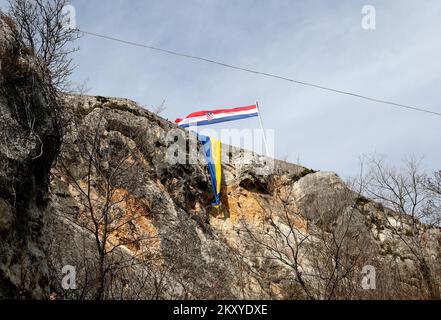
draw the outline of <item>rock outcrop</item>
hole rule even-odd
[[[211,208],[212,194],[204,158],[196,157],[193,163],[172,163],[169,158],[178,136],[184,137],[185,147],[191,135],[126,99],[80,96],[70,96],[71,126],[62,146],[61,161],[53,168],[52,195],[54,221],[68,221],[70,227],[65,230],[58,228],[52,234],[53,242],[60,244],[50,260],[57,271],[65,264],[78,266],[80,279],[96,267],[83,262],[85,255],[97,260],[96,248],[87,218],[90,213],[83,193],[87,190],[90,157],[84,155],[92,152],[90,137],[96,136],[99,142],[97,159],[100,164],[90,174],[92,198],[101,210],[105,204],[107,180],[103,178],[117,165],[116,159],[128,158],[127,167],[113,183],[112,204],[122,215],[114,220],[116,225],[131,222],[109,235],[109,245],[119,248],[110,264],[120,265],[121,261],[141,256],[144,262],[129,266],[127,275],[113,274],[116,285],[124,294],[106,296],[113,297],[208,299],[310,298],[294,279],[297,273],[290,263],[294,257],[289,247],[305,237],[305,242],[299,250],[299,262],[303,274],[315,274],[319,268],[324,276],[327,272],[322,264],[325,254],[332,254],[328,241],[345,231],[345,245],[354,247],[354,252],[345,257],[356,256],[361,258],[351,281],[353,286],[360,288],[361,268],[366,264],[375,264],[387,279],[385,265],[398,259],[403,272],[407,272],[412,283],[404,289],[416,293],[418,279],[414,259],[407,248],[402,246],[385,219],[394,213],[385,213],[384,208],[352,192],[335,173],[318,172],[296,165],[263,157],[247,151],[223,145],[223,170],[222,205],[220,210]],[[435,253],[439,248],[440,230],[433,229],[429,243],[435,260],[440,258]],[[318,285],[314,298],[326,298],[319,293],[327,291]],[[186,161],[194,156],[184,147]],[[358,297],[373,297],[357,289]],[[61,280],[57,277],[52,290],[60,291],[56,284]],[[305,275],[305,281],[314,282],[316,278]],[[80,280],[81,286],[89,286]]]
[[[33,57],[24,53],[20,44],[14,36],[13,28],[6,18],[0,17],[0,168],[0,298],[42,298],[46,296],[49,289],[48,271],[42,231],[48,199],[49,174],[52,163],[56,155],[59,140],[55,114],[47,98],[38,73],[33,67]]]

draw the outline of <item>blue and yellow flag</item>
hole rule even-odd
[[[215,200],[212,204],[215,208],[219,208],[220,203],[221,187],[221,177],[222,173],[221,162],[221,144],[219,140],[206,136],[198,134],[198,139],[202,144],[204,149],[204,153],[207,163],[213,189]]]

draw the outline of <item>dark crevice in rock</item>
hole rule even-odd
[[[239,181],[239,186],[249,191],[264,194],[271,194],[270,187],[270,182],[271,178],[269,177],[259,176],[254,173],[255,172],[248,171],[243,174],[240,183]]]

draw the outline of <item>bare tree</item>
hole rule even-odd
[[[426,178],[424,182],[424,186],[429,194],[430,196],[425,211],[425,223],[429,223],[432,227],[433,226],[441,227],[441,171],[433,173],[433,175]]]
[[[64,97],[59,91],[68,87],[69,78],[74,68],[71,55],[76,49],[72,44],[79,35],[77,31],[65,27],[64,22],[63,8],[67,4],[67,0],[9,0],[9,10],[5,13],[0,12],[0,17],[10,30],[10,42],[14,52],[6,52],[4,48],[0,48],[1,60],[5,61],[1,71],[6,82],[1,89],[10,92],[7,96],[10,104],[15,107],[15,116],[29,131],[29,139],[37,141],[40,145],[40,153],[33,155],[33,160],[39,161],[43,163],[47,161],[49,147],[43,143],[40,132],[36,128],[40,126],[41,115],[35,114],[33,106],[40,103],[43,98],[47,107],[47,112],[53,113],[51,119],[57,135],[51,138],[57,153],[63,137],[63,130],[66,121],[63,116]]]
[[[242,222],[246,231],[245,241],[256,246],[257,258],[276,262],[292,272],[292,279],[295,284],[296,298],[319,299],[333,299],[352,298],[356,296],[360,283],[361,268],[370,258],[368,247],[369,238],[360,221],[360,215],[356,202],[357,195],[348,189],[341,192],[331,199],[310,202],[308,211],[314,212],[316,219],[312,220],[306,220],[307,213],[296,207],[296,203],[291,195],[292,188],[289,184],[285,186],[277,186],[272,192],[281,207],[269,206],[262,203],[261,207],[264,214],[264,219],[260,225],[253,225],[246,221]]]
[[[440,299],[440,276],[437,272],[439,263],[435,255],[431,253],[432,248],[428,247],[432,237],[439,233],[439,225],[441,216],[440,205],[440,176],[439,172],[430,177],[423,173],[419,166],[419,162],[412,158],[408,160],[404,168],[396,168],[385,165],[382,160],[371,158],[369,162],[369,171],[362,178],[359,184],[363,189],[366,195],[381,203],[386,207],[394,210],[383,209],[384,221],[393,234],[412,256],[415,261],[429,299]]]
[[[71,54],[78,49],[72,45],[79,36],[78,30],[66,27],[65,18],[63,10],[68,3],[67,0],[8,0],[9,4],[9,9],[8,14],[12,19],[18,32],[17,35],[19,41],[23,42],[23,48],[26,48],[29,52],[37,57],[37,66],[42,76],[46,79],[47,83],[59,90],[65,90],[69,85],[69,78],[74,68]]]
[[[309,262],[311,266],[310,277],[312,286],[316,288],[315,293],[322,299],[351,299],[360,297],[361,285],[361,271],[364,265],[371,261],[373,255],[370,234],[364,223],[364,218],[359,209],[356,201],[357,195],[348,188],[334,194],[332,198],[324,199],[311,203],[312,208],[318,215],[315,225],[311,226],[312,241],[308,244]]]
[[[83,225],[94,237],[98,256],[95,285],[96,289],[95,299],[102,299],[117,296],[121,286],[117,288],[115,281],[123,273],[132,272],[141,265],[145,266],[155,258],[151,252],[143,251],[142,248],[148,248],[150,242],[158,241],[158,235],[147,234],[136,228],[135,222],[149,214],[149,209],[145,208],[136,212],[124,207],[132,200],[128,190],[132,189],[137,182],[136,176],[137,172],[135,165],[139,160],[139,155],[128,138],[115,131],[107,134],[103,119],[106,108],[97,115],[92,132],[85,128],[77,128],[77,135],[74,145],[79,149],[78,158],[72,159],[72,154],[62,153],[59,162],[62,169],[60,174],[65,176],[70,185],[76,190],[77,196],[82,206],[82,213],[79,219]],[[133,251],[129,254],[123,247],[127,248],[134,247]],[[108,134],[114,136],[104,138]],[[117,285],[121,285],[121,278]]]
[[[167,108],[165,104],[166,103],[166,99],[164,99],[159,105],[153,108],[153,112],[158,115],[159,115],[164,112]]]

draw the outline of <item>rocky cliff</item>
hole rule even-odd
[[[81,279],[96,270],[97,246],[94,240],[94,226],[90,220],[91,208],[108,212],[109,228],[104,227],[108,234],[108,251],[113,251],[108,260],[109,277],[114,283],[116,292],[107,292],[107,297],[146,298],[224,299],[283,298],[322,298],[335,297],[356,298],[373,297],[372,291],[361,289],[362,270],[365,265],[374,265],[377,271],[377,296],[390,297],[402,290],[417,298],[422,277],[418,275],[415,259],[393,230],[391,221],[402,221],[391,211],[351,191],[335,173],[318,172],[296,165],[270,159],[246,151],[223,145],[223,167],[222,204],[219,210],[211,207],[212,196],[208,173],[204,159],[199,157],[189,164],[190,152],[184,148],[186,163],[170,163],[169,158],[179,135],[183,136],[187,146],[191,135],[169,122],[125,99],[81,96],[69,96],[71,124],[63,143],[60,160],[52,170],[53,178],[51,186],[54,221],[59,225],[51,236],[56,246],[51,259],[57,271],[65,264],[77,266]],[[440,229],[429,229],[427,233],[426,249],[432,262],[439,261]],[[394,272],[406,274],[406,282],[395,284],[388,280]],[[84,295],[93,295],[95,285],[79,281],[81,286],[86,288]],[[91,260],[83,261],[86,251]],[[328,289],[332,282],[338,289]],[[56,282],[53,289],[60,292]],[[329,257],[334,257],[332,264],[328,262]],[[124,272],[114,266],[121,266]]]
[[[14,36],[13,28],[0,16],[0,142],[0,298],[41,298],[46,296],[49,289],[48,270],[42,230],[45,223],[45,211],[48,201],[49,172],[58,149],[59,139],[55,113],[47,96],[42,81],[33,66],[35,59],[32,55],[24,53],[20,43]]]
[[[315,171],[296,165],[263,157],[247,151],[223,145],[223,169],[222,204],[219,210],[211,207],[211,186],[204,159],[193,155],[188,149],[192,135],[127,99],[71,95],[67,96],[63,112],[65,134],[59,149],[56,115],[39,83],[38,75],[32,71],[32,59],[18,49],[3,22],[0,37],[2,58],[0,108],[0,298],[68,298],[83,299],[102,298],[135,299],[248,299],[271,298],[278,299],[333,298],[424,298],[424,282],[418,268],[418,261],[402,240],[412,240],[412,231],[400,238],[392,227],[399,222],[404,229],[416,222],[401,218],[395,213],[353,191],[334,173]],[[431,267],[440,265],[441,230],[418,224],[424,235],[424,250]],[[376,271],[376,290],[365,290],[362,285],[365,266],[373,266]],[[64,266],[71,266],[76,272],[66,288]],[[177,151],[186,161],[170,161]]]

